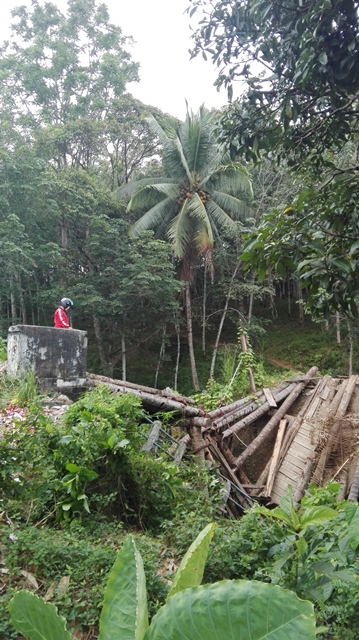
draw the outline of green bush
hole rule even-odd
[[[149,427],[142,422],[145,415],[139,400],[131,395],[114,395],[104,386],[87,393],[67,410],[63,421],[55,423],[45,416],[39,405],[32,405],[24,422],[18,421],[13,429],[8,429],[0,442],[1,458],[0,472],[7,501],[7,507],[12,517],[31,522],[55,517],[58,522],[75,518],[83,518],[90,510],[109,517],[116,516],[125,522],[143,528],[157,528],[164,519],[170,517],[174,503],[174,493],[179,481],[177,477],[177,468],[170,462],[148,457],[140,451]]]
[[[0,629],[2,638],[12,639],[17,637],[10,625],[6,604],[19,586],[30,586],[24,579],[22,571],[27,571],[36,579],[39,585],[38,594],[44,596],[48,593],[50,602],[55,603],[60,612],[77,628],[84,631],[97,626],[105,588],[109,573],[114,562],[118,548],[122,545],[124,534],[122,526],[116,523],[107,523],[91,520],[86,527],[81,526],[78,522],[66,530],[26,528],[4,526],[0,528],[2,556],[5,562],[9,580],[6,592],[1,598]],[[152,616],[163,603],[168,591],[168,586],[159,574],[160,542],[139,534],[136,538],[136,544],[143,554],[149,601],[149,611]],[[69,575],[68,586],[62,586],[61,579]]]

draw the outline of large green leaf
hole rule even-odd
[[[126,540],[111,571],[105,592],[103,608],[100,619],[100,629],[99,640],[142,640],[148,624],[146,581],[141,557],[136,548],[133,538],[129,536]]]
[[[348,523],[348,530],[349,542],[352,548],[356,550],[359,545],[359,509],[357,504],[349,504],[346,509],[346,516]]]
[[[11,618],[11,622],[17,631],[30,640],[73,640],[73,636],[66,630],[66,622],[64,618],[58,615],[56,607],[52,604],[44,601],[43,599],[28,591],[24,590],[15,594],[9,603],[9,607]]]
[[[330,507],[324,506],[314,506],[307,509],[303,513],[300,518],[300,523],[302,528],[306,529],[310,526],[318,526],[338,517],[338,512]]]
[[[202,580],[206,561],[208,556],[209,546],[212,539],[215,527],[215,523],[211,523],[203,529],[191,545],[183,558],[174,578],[172,586],[167,597],[168,598],[181,591],[188,588],[199,586]]]
[[[145,640],[285,640],[293,639],[315,640],[315,620],[313,606],[310,602],[301,600],[293,593],[277,586],[253,581],[235,580],[227,580],[216,583],[185,590],[170,598],[166,604],[154,617],[145,635]]]

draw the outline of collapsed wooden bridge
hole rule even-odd
[[[112,389],[114,393],[130,393],[140,397],[144,407],[152,414],[162,411],[171,411],[175,417],[172,434],[167,434],[171,441],[170,451],[177,463],[187,452],[215,467],[225,485],[226,509],[232,518],[254,501],[278,504],[291,484],[295,501],[300,501],[310,481],[321,486],[333,478],[341,483],[341,497],[357,501],[359,492],[359,377],[354,375],[348,378],[317,377],[317,370],[314,366],[305,375],[284,382],[274,389],[264,389],[253,395],[207,413],[200,407],[196,407],[191,399],[176,394],[169,389],[163,391],[93,374],[86,374],[89,387],[104,384]],[[161,447],[160,440],[167,435],[159,421],[155,420],[144,449]]]

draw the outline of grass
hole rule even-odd
[[[324,330],[324,323],[315,323],[306,315],[303,324],[299,324],[296,306],[290,316],[287,311],[286,303],[277,305],[277,317],[272,317],[271,310],[261,307],[255,310],[256,315],[265,330],[253,337],[253,350],[262,366],[261,374],[258,386],[274,387],[282,380],[307,371],[313,366],[317,366],[320,375],[347,376],[349,365],[349,344],[345,320],[341,325],[341,344],[336,343],[336,330],[334,320],[330,322],[328,330]],[[139,384],[154,386],[154,375],[159,354],[149,350],[144,350],[129,362],[128,371],[128,379]],[[202,354],[200,338],[198,334],[194,345],[198,377],[201,390],[207,386],[215,337],[214,333],[207,335],[207,346],[206,353]],[[237,347],[236,329],[232,323],[228,323],[224,328],[216,365],[215,380],[225,385],[227,375],[223,375],[225,352]],[[157,387],[162,388],[169,387],[174,388],[174,375],[176,355],[176,345],[175,341],[166,348],[166,358],[161,366]],[[191,395],[193,391],[187,346],[184,338],[181,347],[181,354],[178,381],[178,391],[185,395]],[[359,345],[354,343],[353,368],[355,374],[355,363],[359,361]]]
[[[307,316],[302,326],[294,319],[281,317],[277,319],[268,330],[262,345],[263,355],[266,360],[277,365],[281,363],[283,367],[290,367],[298,371],[304,372],[313,366],[317,366],[320,374],[328,374],[334,376],[343,376],[348,375],[349,359],[349,341],[343,327],[341,344],[336,343],[335,327],[331,324],[326,332],[322,325],[312,322]],[[354,345],[353,364],[358,360],[359,351],[358,345]]]

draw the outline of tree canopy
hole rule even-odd
[[[217,84],[226,86],[231,99],[236,81],[244,83],[243,94],[226,109],[223,116],[221,137],[229,146],[233,155],[243,153],[255,160],[262,154],[277,155],[295,165],[310,157],[312,164],[321,165],[329,148],[337,149],[356,131],[358,114],[357,102],[359,91],[359,20],[356,1],[352,0],[318,0],[314,2],[295,0],[191,0],[190,16],[195,12],[202,17],[194,36],[193,56],[201,52],[205,57],[210,56],[219,69]]]

